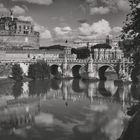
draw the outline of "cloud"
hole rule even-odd
[[[54,36],[53,37],[54,41],[58,42],[62,42],[60,41],[64,42],[66,40],[71,41],[76,38],[77,38],[78,34],[78,30],[76,29],[72,29],[71,27],[67,26],[65,27],[55,27],[54,30]]]
[[[54,29],[55,35],[62,35],[62,36],[67,34],[71,32],[69,31],[73,30],[68,26],[64,27],[55,27]]]
[[[26,5],[22,5],[23,8],[27,11],[29,11],[28,7]]]
[[[25,9],[19,6],[15,5],[12,9],[14,14],[24,14],[25,13]]]
[[[116,33],[120,33],[122,31],[122,27],[117,26],[112,28],[112,32]]]
[[[36,23],[35,22],[34,30],[40,32],[40,35],[41,39],[51,39],[52,37],[51,33],[47,28],[47,27],[42,26]]]
[[[129,10],[129,1],[127,0],[101,0],[101,3],[105,4],[107,6],[112,9],[117,9],[122,11],[127,10]]]
[[[91,25],[90,25],[86,23],[81,24],[81,27],[79,27],[80,34],[83,35],[94,36],[96,36],[94,35],[99,36],[97,35],[102,36],[110,34],[111,30],[111,28],[109,22],[103,19],[99,21],[94,23]]]
[[[17,15],[23,14],[27,11],[23,8],[17,5],[15,5],[15,6],[11,8],[13,10],[14,14],[19,14]],[[1,3],[0,4],[0,13],[9,13],[10,15],[10,11]]]
[[[88,6],[97,6],[98,1],[97,3],[97,1],[99,0],[86,0],[86,3],[90,5]]]
[[[117,26],[112,28],[112,33],[111,31],[112,36],[116,37],[120,36],[122,29],[122,27]]]
[[[75,29],[72,29],[72,28],[68,26],[64,27],[55,27],[54,30],[55,36],[52,37],[54,37],[56,41],[62,41],[66,40],[66,39],[70,41],[73,40],[79,39],[84,40],[101,39],[105,39],[107,35],[109,35],[113,37],[115,37],[119,35],[122,29],[121,27],[117,27],[117,26],[112,28],[110,25],[110,24],[107,20],[103,19],[100,20],[91,24],[85,23],[81,23],[79,27]]]
[[[128,0],[118,0],[118,4],[117,2],[118,8],[122,11],[129,11],[130,9],[129,3]]]
[[[22,1],[35,4],[44,5],[49,5],[53,3],[53,0],[11,0],[14,1]]]
[[[95,0],[85,0],[85,1],[87,4],[89,8],[90,13],[91,15],[98,14],[107,14],[110,12],[108,11],[115,12],[121,11],[125,12],[128,12],[130,10],[129,1],[127,0],[97,0],[99,1]]]
[[[109,13],[110,9],[108,7],[104,7],[100,6],[102,7],[96,7],[90,8],[90,13],[91,15],[98,14],[105,14]]]
[[[51,33],[48,29],[48,28],[39,24],[35,21],[34,20],[32,17],[28,16],[20,16],[18,17],[20,20],[29,21],[33,23],[34,23],[34,30],[40,32],[40,35],[41,39],[51,39],[52,37]]]
[[[7,13],[8,11],[8,10],[1,2],[0,4],[0,13]]]
[[[88,23],[84,23],[80,25],[82,26],[79,27],[80,34],[84,35],[87,36],[85,35],[90,35],[91,33],[91,27]]]
[[[86,40],[86,39],[88,40],[95,39],[106,38],[107,35],[111,35],[109,36],[115,37],[119,35],[120,35],[122,28],[117,26],[112,28],[111,28],[110,24],[107,20],[103,19],[101,20],[100,20],[97,22],[92,23],[91,25],[87,23],[85,23],[81,24],[81,25],[78,29],[79,34],[78,38]]]
[[[33,18],[29,16],[19,16],[18,19],[25,21],[27,21],[34,22]]]

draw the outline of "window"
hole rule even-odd
[[[28,58],[30,58],[30,54],[28,54]]]
[[[28,34],[28,31],[24,31],[24,34]]]
[[[21,25],[19,25],[19,32],[21,32]]]
[[[33,32],[33,27],[31,27],[31,32]]]
[[[26,29],[26,26],[24,24],[23,28]]]

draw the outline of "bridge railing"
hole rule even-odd
[[[61,64],[67,62],[69,65],[69,63],[80,64],[85,64],[89,62],[90,58],[84,59],[67,59],[65,60],[64,58],[60,59],[51,59],[53,60],[49,59],[33,59],[29,58],[23,59],[6,59],[2,58],[4,59],[0,59],[0,63],[34,63],[40,60],[44,60],[48,63],[57,63]],[[94,64],[95,63],[119,63],[117,62],[122,63],[130,63],[130,64],[134,62],[132,60],[127,58],[122,58],[124,59],[94,59],[92,60]]]

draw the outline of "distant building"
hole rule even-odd
[[[12,13],[11,12],[11,16],[7,17],[3,17],[3,15],[0,19],[0,50],[1,48],[6,49],[12,49],[10,48],[20,49],[25,47],[27,49],[38,49],[39,47],[39,41],[40,36],[39,32],[34,31],[34,25],[29,21],[24,21],[17,18],[14,18]]]
[[[73,43],[75,46],[75,48],[83,47],[87,47],[85,46],[89,45],[89,47],[99,44],[107,44],[111,46],[111,48],[119,48],[119,39],[115,38],[117,39],[111,39],[108,35],[105,40],[105,37],[104,39],[100,39],[86,40],[79,40],[81,39],[77,40],[74,40]]]

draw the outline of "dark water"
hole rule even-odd
[[[132,126],[129,121],[133,122],[132,116],[136,113],[139,113],[140,85],[138,84],[124,84],[119,82],[109,81],[104,82],[102,81],[95,82],[84,81],[80,79],[70,80],[60,80],[52,79],[54,80],[38,81],[34,81],[22,83],[4,83],[0,84],[0,140],[67,140],[110,140],[125,139],[129,140],[130,137],[133,140],[132,137],[131,130],[137,131],[134,126],[140,122],[137,116],[137,120]],[[129,123],[131,125],[130,130],[129,127]],[[128,134],[131,134],[128,139]]]

